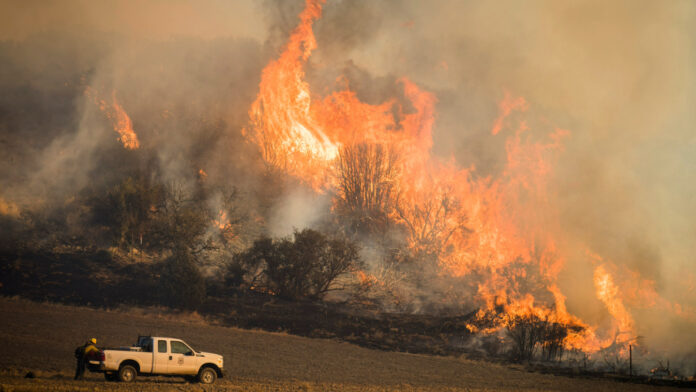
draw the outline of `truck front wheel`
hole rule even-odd
[[[198,379],[200,383],[205,384],[212,384],[216,381],[217,375],[214,369],[213,369],[209,367],[205,367],[200,370],[198,375]]]
[[[135,380],[137,373],[136,369],[131,365],[123,365],[119,370],[118,375],[118,379],[122,382],[131,382]]]

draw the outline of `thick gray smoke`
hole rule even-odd
[[[553,208],[558,209],[571,254],[559,281],[571,312],[596,323],[607,319],[607,312],[594,295],[592,264],[584,251],[589,250],[654,282],[659,295],[686,308],[696,308],[696,223],[696,110],[696,3],[689,1],[437,1],[397,1],[337,0],[326,3],[323,17],[314,25],[318,46],[308,65],[308,79],[317,94],[330,93],[338,76],[345,75],[362,100],[375,104],[400,93],[395,78],[405,76],[438,96],[434,154],[454,158],[463,167],[474,166],[479,176],[497,175],[505,164],[505,135],[491,136],[490,130],[505,92],[528,99],[530,131],[539,137],[555,127],[570,130],[551,182]],[[304,2],[132,1],[112,3],[76,1],[0,2],[0,198],[0,207],[9,212],[7,205],[61,204],[76,190],[97,182],[109,183],[114,170],[156,167],[159,178],[189,186],[199,180],[201,168],[212,183],[246,189],[264,187],[263,180],[250,175],[261,163],[242,135],[264,65],[278,54]],[[287,193],[252,202],[265,212],[274,235],[317,221],[320,210],[328,210],[329,203],[289,186]],[[693,324],[638,307],[634,311],[639,334],[677,358],[696,352]],[[123,150],[109,120],[83,92],[88,85],[108,99],[113,90],[132,120],[142,146],[138,151]]]

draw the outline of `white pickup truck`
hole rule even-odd
[[[139,375],[151,375],[180,376],[192,381],[197,379],[200,383],[213,384],[217,378],[223,377],[223,357],[217,354],[202,352],[197,352],[182,340],[178,339],[163,337],[139,336],[137,346],[112,349],[104,349],[97,371],[104,372],[106,380],[115,381],[131,382]]]

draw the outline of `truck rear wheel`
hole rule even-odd
[[[198,381],[203,384],[212,384],[216,381],[217,377],[217,374],[214,369],[213,369],[209,367],[203,367],[199,372],[198,377]]]
[[[122,382],[130,382],[134,381],[137,375],[137,372],[135,368],[131,365],[123,365],[119,370],[118,375],[118,379]]]

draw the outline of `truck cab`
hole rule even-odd
[[[196,352],[182,340],[167,338],[156,338],[153,347],[155,348],[153,358],[153,372],[161,374],[197,374],[199,366],[199,362],[196,356]]]

